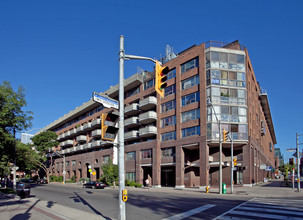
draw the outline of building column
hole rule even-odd
[[[243,146],[243,164],[242,166],[246,169],[243,172],[243,185],[253,186],[252,185],[252,181],[253,175],[252,176],[251,155],[252,154],[250,144],[248,144]]]
[[[160,188],[161,186],[161,154],[160,143],[159,139],[154,147],[153,145],[152,158],[152,186],[156,188]]]
[[[207,143],[206,142],[206,136],[201,136],[202,139],[199,145],[199,150],[200,172],[200,189],[204,189],[205,187],[210,185],[209,180],[209,147]]]
[[[175,188],[185,188],[184,181],[184,151],[182,147],[183,146],[176,146],[176,163],[175,167],[176,171],[176,184]]]

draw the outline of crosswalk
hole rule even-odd
[[[279,219],[283,220],[287,219],[296,220],[303,220],[303,200],[273,199],[275,198],[255,198],[241,204],[217,217],[213,220],[224,220],[231,219],[235,220],[242,219]]]

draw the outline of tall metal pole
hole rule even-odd
[[[15,145],[17,145],[16,136],[16,131],[14,127],[14,142],[15,140],[14,149],[14,157],[13,172],[13,188],[16,189],[16,150],[17,146]]]
[[[221,120],[217,121],[219,122],[219,194],[222,194],[222,140],[221,140],[222,138],[221,129],[222,131],[221,126]]]
[[[300,159],[299,144],[299,135],[300,134],[296,133],[296,139],[297,155],[297,186],[298,184],[297,189],[299,193],[300,190]]]
[[[232,136],[230,136],[231,142],[231,194],[233,194],[233,172],[234,168],[233,155],[233,140]]]
[[[122,199],[122,190],[124,190],[125,186],[124,162],[124,61],[125,57],[124,44],[124,36],[120,35],[120,41],[119,62],[119,117],[119,149],[119,214],[118,219],[120,220],[124,220],[126,219],[125,208],[125,203]]]
[[[66,169],[65,171],[66,164],[65,160],[65,156],[64,154],[63,161],[63,184],[65,184],[66,178]]]

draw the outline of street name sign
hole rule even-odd
[[[100,93],[93,92],[93,101],[100,103],[105,107],[108,108],[112,108],[119,109],[119,102],[104,95],[98,94]]]

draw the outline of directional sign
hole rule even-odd
[[[303,153],[301,152],[299,152],[299,157],[302,157],[303,155]],[[291,156],[296,157],[297,157],[297,153],[295,153]]]
[[[95,92],[93,94],[93,101],[100,103],[105,107],[108,108],[113,108],[118,109],[119,107],[119,102],[106,96],[99,94]]]

